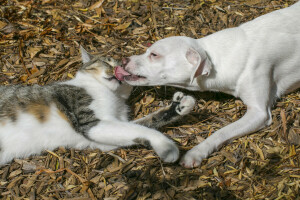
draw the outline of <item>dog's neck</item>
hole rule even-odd
[[[236,72],[233,68],[231,71],[223,67],[224,63],[228,61],[227,53],[223,51],[225,49],[230,52],[231,48],[225,48],[227,47],[231,47],[235,44],[230,44],[221,37],[220,32],[224,32],[222,34],[226,34],[230,36],[233,29],[226,30],[218,32],[200,39],[196,40],[197,47],[196,50],[201,51],[206,53],[207,59],[209,59],[212,65],[212,68],[209,76],[205,76],[201,75],[196,78],[198,79],[192,82],[189,86],[189,88],[197,88],[201,91],[219,91],[236,96],[236,92],[235,87],[237,79]],[[236,39],[232,41],[238,41],[237,37]]]

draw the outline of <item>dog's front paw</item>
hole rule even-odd
[[[176,145],[171,141],[168,141],[164,142],[160,142],[160,144],[152,145],[153,148],[158,155],[163,161],[168,163],[172,163],[178,160],[179,156],[179,151]]]
[[[192,154],[194,153],[187,152],[183,157],[180,162],[180,166],[181,165],[186,168],[194,168],[200,166],[201,162],[202,162],[202,158],[197,155],[198,154]]]
[[[201,144],[197,145],[199,146],[196,146],[192,149],[187,152],[183,157],[180,162],[181,165],[186,168],[194,168],[200,166],[201,163],[203,159],[205,159],[209,154],[210,153],[206,150],[210,148],[205,148],[205,145]]]
[[[181,92],[176,92],[173,97],[173,103],[175,103],[176,107],[175,106],[175,111],[180,115],[185,115],[189,113],[190,113],[194,106],[196,101],[195,100],[194,98],[190,96],[186,96]]]

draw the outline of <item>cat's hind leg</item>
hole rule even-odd
[[[178,120],[189,113],[190,113],[193,108],[195,104],[195,100],[193,97],[184,95],[182,92],[176,92],[173,96],[172,102],[171,105],[161,108],[158,110],[140,119],[133,121],[134,123],[138,124],[152,128],[158,128],[170,123]]]
[[[89,139],[99,144],[99,148],[101,149],[102,145],[108,146],[112,146],[121,147],[130,146],[138,144],[146,145],[150,145],[162,160],[166,162],[174,162],[178,159],[179,155],[179,151],[177,147],[172,140],[171,140],[158,131],[136,124],[129,122],[113,121],[101,121],[98,125],[90,129],[87,135]]]

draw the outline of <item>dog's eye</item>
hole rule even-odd
[[[156,57],[158,55],[154,53],[149,54],[153,57]]]

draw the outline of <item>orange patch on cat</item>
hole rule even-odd
[[[95,73],[100,74],[101,74],[101,73],[103,69],[97,68],[95,69]]]
[[[60,110],[56,111],[58,112],[58,114],[61,118],[69,123],[70,123],[69,119],[68,118],[65,114],[66,113],[61,112]]]
[[[96,62],[97,63],[95,63],[88,67],[86,69],[87,72],[93,74],[101,74],[101,73],[103,69],[100,65],[99,67],[100,64]]]
[[[50,111],[50,107],[46,105],[40,104],[28,104],[26,109],[28,113],[32,114],[33,116],[37,118],[37,120],[41,122],[41,123],[47,121],[48,117],[49,119]]]

